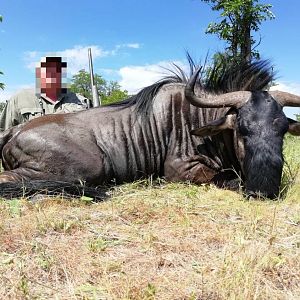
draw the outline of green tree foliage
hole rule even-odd
[[[83,69],[73,76],[71,80],[71,84],[70,88],[72,92],[78,93],[90,99],[92,99],[92,95],[90,78],[90,74]],[[94,76],[95,83],[97,86],[98,92],[100,96],[102,96],[104,92],[104,88],[106,84],[105,80],[100,76],[96,73]]]
[[[121,90],[121,86],[115,81],[110,81],[107,85],[106,83],[106,88],[105,95],[103,95],[102,99],[102,103],[105,104],[113,103],[118,102],[125,99],[129,96],[127,91],[125,90]]]
[[[120,86],[117,82],[113,81],[108,82],[99,75],[94,73],[94,80],[97,87],[99,96],[101,97],[101,101],[102,105],[117,102],[122,100],[128,97],[127,91],[121,90]],[[90,74],[83,69],[73,76],[71,80],[70,90],[73,92],[78,93],[86,97],[92,101],[92,94],[90,78]]]
[[[253,58],[259,58],[259,52],[255,48],[256,41],[251,33],[259,31],[259,27],[263,21],[276,18],[271,11],[272,5],[270,4],[260,4],[258,0],[200,0],[209,4],[210,4],[213,11],[221,11],[221,20],[219,23],[213,22],[209,24],[206,33],[215,34],[227,43],[226,51],[226,55],[236,60],[245,62],[249,61]]]

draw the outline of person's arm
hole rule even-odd
[[[85,97],[80,94],[77,93],[75,94],[77,98],[78,98],[80,102],[83,107],[82,109],[86,108],[85,109],[92,107],[92,101],[89,99]]]
[[[19,121],[16,104],[16,97],[11,97],[7,102],[1,114],[0,119],[0,130],[2,131],[14,126],[18,125],[20,123]]]

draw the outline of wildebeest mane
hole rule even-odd
[[[223,57],[218,63],[218,61],[208,68],[204,86],[206,91],[217,94],[238,91],[260,91],[265,90],[271,85],[275,78],[272,65],[269,60],[258,60],[250,62],[232,62],[227,58]]]
[[[122,101],[117,103],[110,104],[107,106],[116,107],[129,107],[135,105],[136,110],[137,114],[147,116],[152,109],[152,104],[155,97],[159,91],[162,87],[168,84],[175,83],[181,83],[185,84],[196,70],[197,65],[187,52],[187,58],[189,65],[189,75],[186,74],[186,71],[175,63],[171,64],[171,68],[166,68],[162,67],[163,70],[167,71],[168,75],[167,75],[153,84],[142,89],[137,94],[130,97]],[[201,85],[201,74],[196,82]]]
[[[107,105],[113,107],[129,107],[135,105],[136,113],[147,116],[152,109],[152,104],[155,97],[159,91],[162,87],[168,84],[175,83],[185,83],[185,81],[176,73],[169,75],[151,85],[144,88],[136,94],[120,102]]]
[[[224,58],[220,61],[216,62],[210,66],[196,64],[189,54],[187,54],[187,58],[189,65],[189,74],[181,67],[176,64],[172,64],[172,69],[163,68],[170,74],[150,86],[144,88],[136,94],[118,103],[116,103],[108,106],[121,107],[129,107],[135,105],[136,113],[146,116],[151,112],[154,98],[162,87],[168,84],[174,84],[179,83],[186,84],[190,78],[196,71],[199,68],[201,68],[196,84],[198,88],[208,93],[212,93],[217,94],[238,91],[260,91],[265,89],[271,84],[274,79],[274,76],[271,64],[268,60],[259,60],[247,63],[236,63]]]

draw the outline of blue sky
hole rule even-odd
[[[0,101],[4,100],[17,90],[23,87],[34,86],[34,68],[41,56],[56,53],[66,57],[69,65],[68,72],[69,78],[80,69],[84,68],[88,71],[87,48],[92,47],[94,62],[94,71],[108,80],[118,80],[124,88],[132,93],[158,79],[164,71],[158,66],[167,66],[171,62],[185,65],[185,51],[188,50],[196,60],[204,59],[207,53],[212,53],[225,47],[215,36],[205,34],[205,30],[209,22],[218,20],[218,13],[212,11],[208,5],[198,0],[89,0],[82,1],[70,0],[1,0],[0,13],[3,17],[3,21],[0,25],[0,70],[5,72],[0,81],[6,83],[6,89],[0,92]],[[271,59],[278,73],[278,88],[295,93],[300,94],[300,62],[299,58],[300,50],[299,18],[300,0],[270,0],[263,3],[272,3],[275,20],[263,22],[259,34],[262,40],[258,48],[263,58]],[[293,108],[289,113],[298,113],[299,109]]]

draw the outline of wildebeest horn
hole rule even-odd
[[[194,92],[194,87],[198,77],[201,68],[198,68],[192,76],[186,85],[185,90],[185,97],[191,104],[195,106],[208,108],[213,107],[217,108],[218,107],[234,107],[238,108],[245,104],[251,96],[251,92],[247,91],[241,91],[233,92],[217,95],[210,94],[205,92],[201,91],[201,96],[197,97]]]
[[[271,91],[269,92],[272,97],[283,106],[287,106],[298,107],[300,106],[300,96],[295,95],[287,92],[277,91]]]

